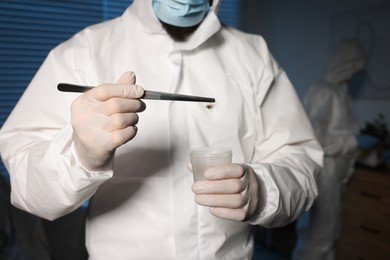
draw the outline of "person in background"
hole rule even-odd
[[[359,42],[353,39],[344,39],[339,42],[334,49],[326,69],[324,79],[310,88],[304,99],[304,105],[317,137],[324,150],[324,161],[323,168],[317,179],[318,190],[319,194],[312,208],[299,219],[296,226],[297,234],[297,242],[293,254],[293,259],[300,260],[308,259],[325,260],[335,259],[335,243],[339,235],[341,211],[343,206],[342,194],[346,184],[353,173],[357,149],[357,135],[359,131],[358,125],[354,115],[352,100],[348,92],[348,83],[353,76],[364,68],[366,59],[365,50]]]
[[[251,259],[254,248],[250,225],[273,227],[286,225],[310,208],[318,193],[314,176],[321,169],[323,152],[313,132],[304,110],[286,74],[274,59],[261,36],[251,35],[221,24],[217,16],[220,1],[160,0],[135,0],[121,17],[86,28],[52,50],[19,101],[0,132],[0,146],[1,156],[11,176],[12,193],[11,200],[15,206],[49,220],[55,219],[70,213],[89,199],[88,219],[86,225],[86,245],[90,259]],[[206,180],[195,184],[187,166],[191,149],[204,146],[228,146],[233,152],[233,164],[211,168],[204,173]],[[164,101],[140,101],[145,89],[160,91],[215,97],[216,103],[212,109],[207,109],[207,104]],[[96,87],[82,94],[58,92],[56,85],[62,82]]]

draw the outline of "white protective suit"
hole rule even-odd
[[[324,80],[311,87],[304,99],[304,104],[318,139],[323,147],[325,155],[323,168],[317,180],[319,195],[310,211],[304,214],[297,222],[297,245],[293,254],[293,259],[300,260],[308,259],[325,260],[334,259],[334,244],[339,234],[340,224],[340,216],[342,208],[342,196],[344,187],[353,173],[357,146],[356,137],[359,131],[358,125],[355,119],[352,101],[348,91],[348,82],[354,74],[361,70],[365,63],[365,52],[361,45],[354,40],[346,39],[336,45],[326,70]]]
[[[122,16],[113,20],[87,28],[56,48],[50,53],[5,124],[0,135],[1,155],[11,175],[13,204],[48,219],[54,219],[73,210],[91,197],[86,237],[86,243],[91,259],[230,259],[250,259],[253,251],[253,241],[250,230],[250,223],[268,227],[284,225],[292,221],[310,207],[317,195],[317,190],[314,175],[321,168],[323,152],[315,137],[300,101],[286,75],[271,56],[264,41],[260,36],[250,35],[221,25],[216,15],[219,1],[214,1],[212,8],[196,32],[186,42],[176,43],[168,36],[155,16],[150,1],[135,0]],[[72,128],[70,124],[70,105],[80,94],[58,92],[56,87],[59,82],[92,85],[116,82],[122,73],[130,70],[134,71],[139,85],[152,90],[215,97],[217,102],[211,110],[203,103],[156,101],[145,101],[147,109],[139,114],[138,133],[134,139],[117,149],[113,169],[97,173],[84,171],[72,150]],[[261,213],[249,223],[229,221],[212,216],[206,207],[198,206],[194,201],[194,194],[191,190],[193,178],[187,167],[190,149],[207,145],[221,145],[232,147],[233,162],[252,166],[263,186],[265,206]]]

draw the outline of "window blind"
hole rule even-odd
[[[90,25],[117,17],[128,7],[132,0],[68,0],[33,0],[9,0],[0,2],[0,128],[2,127],[6,119],[50,50],[60,43],[70,38],[73,34]],[[219,12],[219,16],[223,23],[240,28],[240,0],[223,0]],[[5,173],[4,166],[0,163],[0,172]]]
[[[222,22],[230,26],[240,29],[242,29],[242,22],[243,2],[245,1],[235,0],[222,0],[220,8],[218,14],[218,16]]]
[[[0,104],[0,127],[2,126],[6,118],[43,61],[49,50],[70,37],[76,32],[87,26],[116,16],[120,14],[130,1],[105,1],[101,2],[97,1],[74,1],[12,0],[0,2]]]

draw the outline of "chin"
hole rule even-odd
[[[185,42],[191,34],[193,34],[196,30],[199,27],[200,23],[194,26],[190,27],[179,27],[167,24],[167,23],[160,21],[163,27],[169,36],[174,40],[178,42]]]

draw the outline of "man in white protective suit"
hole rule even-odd
[[[12,204],[44,218],[52,220],[71,212],[90,199],[86,233],[86,245],[91,259],[230,259],[251,259],[254,247],[250,225],[273,227],[289,224],[311,206],[318,193],[314,176],[321,169],[323,153],[300,102],[288,78],[269,52],[265,42],[260,36],[247,34],[221,24],[216,15],[220,0],[135,0],[121,17],[85,29],[51,51],[1,130],[0,139],[1,156],[11,176],[12,188]],[[206,181],[194,183],[188,166],[190,149],[210,145],[231,147],[233,164],[212,168],[205,172]],[[217,100],[212,109],[204,103],[140,100],[145,88],[158,91],[213,97]],[[61,82],[93,86],[97,87],[83,94],[59,92],[56,87]]]
[[[357,147],[356,137],[359,131],[358,125],[355,116],[352,101],[348,91],[348,82],[355,74],[364,68],[366,56],[364,49],[355,39],[344,39],[335,46],[327,67],[324,79],[310,88],[304,99],[304,105],[311,121],[317,137],[324,150],[324,161],[323,168],[317,180],[319,195],[312,208],[297,221],[297,242],[292,258],[298,260],[311,259],[325,260],[335,259],[335,243],[339,235],[341,213],[343,202],[342,195],[346,184],[353,173]]]

